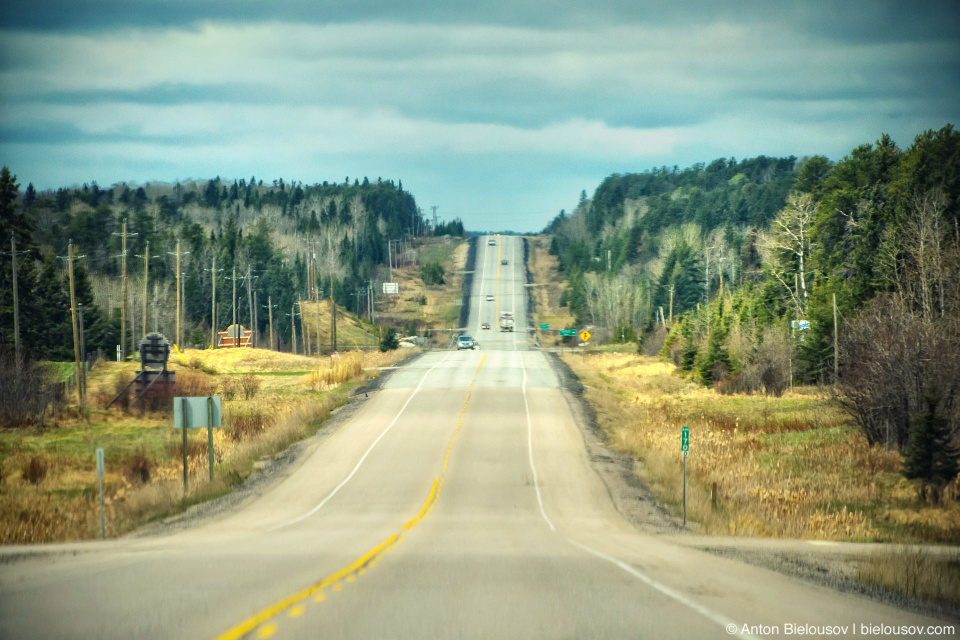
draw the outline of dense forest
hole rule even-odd
[[[22,191],[15,176],[5,167],[0,178],[0,232],[6,252],[0,259],[0,343],[12,348],[14,341],[11,235],[16,243],[21,339],[24,350],[38,359],[73,359],[67,260],[69,242],[73,243],[77,303],[83,305],[87,352],[100,348],[111,355],[120,341],[124,226],[126,222],[127,318],[127,350],[147,330],[158,330],[173,339],[175,330],[177,248],[179,243],[183,303],[182,342],[206,346],[210,340],[212,287],[216,279],[218,307],[216,325],[222,331],[232,322],[234,285],[238,321],[249,328],[253,301],[260,337],[269,334],[267,301],[272,302],[275,328],[281,343],[289,345],[294,301],[331,293],[340,306],[353,305],[355,291],[367,289],[380,265],[388,264],[388,242],[432,233],[411,194],[392,181],[368,179],[310,185],[273,180],[269,185],[254,177],[227,182],[219,178],[181,184],[115,185],[104,189],[94,183],[38,193],[30,183]],[[438,233],[463,235],[463,225],[458,219],[437,229]]]
[[[724,159],[683,169],[662,167],[641,173],[608,176],[589,200],[585,191],[572,215],[561,212],[546,229],[569,285],[565,297],[580,325],[590,324],[613,341],[637,340],[641,351],[670,358],[687,374],[720,390],[780,392],[795,382],[836,383],[870,441],[905,446],[911,425],[925,415],[933,422],[942,418],[955,435],[960,425],[960,136],[951,125],[919,135],[905,151],[885,135],[872,144],[862,144],[836,163],[824,157]]]

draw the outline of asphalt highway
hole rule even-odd
[[[257,500],[223,516],[172,534],[49,547],[50,552],[0,563],[0,638],[600,638],[855,637],[868,625],[943,625],[943,621],[899,610],[675,544],[663,538],[638,532],[617,510],[605,485],[592,466],[566,393],[546,356],[529,348],[521,238],[498,236],[480,238],[467,331],[481,343],[478,350],[430,352],[394,372],[348,421],[313,447],[299,466]],[[518,331],[499,332],[496,321],[501,311],[513,311]],[[827,633],[834,624],[847,633]]]

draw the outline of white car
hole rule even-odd
[[[479,348],[479,344],[470,336],[466,335],[462,335],[458,337],[457,344],[457,350],[461,350],[468,349],[474,350]]]
[[[491,246],[496,246],[496,241],[492,239],[488,241],[488,245]]]
[[[485,299],[487,300],[485,301],[494,301],[495,297],[491,294],[487,294]]]

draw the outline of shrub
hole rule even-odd
[[[383,332],[380,344],[380,348],[381,352],[385,352],[399,348],[399,342],[396,334],[396,330],[392,327],[386,327]]]
[[[38,485],[46,476],[48,471],[48,463],[44,457],[35,454],[31,456],[22,469],[22,476],[29,482],[34,485]]]
[[[259,434],[272,424],[272,422],[265,413],[259,410],[254,409],[240,412],[230,417],[227,432],[229,436],[233,441],[238,442],[251,438]]]
[[[261,383],[260,379],[255,375],[251,373],[247,373],[240,377],[240,385],[245,399],[249,400],[255,397],[260,389]]]
[[[146,484],[150,481],[152,472],[155,466],[152,460],[148,458],[145,452],[142,450],[133,454],[127,461],[124,468],[124,474],[126,478],[132,482],[138,482],[142,484]]]
[[[421,269],[421,276],[425,285],[444,285],[444,269],[438,262],[426,262]]]
[[[28,358],[22,358],[19,367],[14,353],[5,349],[0,352],[0,426],[11,428],[21,428],[36,424],[43,425],[47,413],[59,410],[64,401],[63,385],[53,379],[53,376],[38,363]]]

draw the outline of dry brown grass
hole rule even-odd
[[[203,429],[188,432],[189,491],[184,495],[182,483],[181,434],[172,428],[168,411],[140,413],[90,408],[55,429],[0,431],[0,544],[64,541],[93,538],[99,536],[98,491],[94,454],[97,445],[106,448],[105,496],[107,536],[118,535],[155,518],[168,516],[197,501],[220,495],[253,473],[255,460],[271,457],[318,428],[332,409],[346,401],[352,385],[375,373],[375,367],[391,365],[411,352],[405,350],[386,353],[353,353],[321,360],[321,370],[334,361],[338,382],[319,390],[309,385],[302,371],[317,371],[318,359],[260,350],[189,351],[208,366],[231,372],[214,375],[176,363],[178,394],[223,395],[223,426],[214,432],[215,481],[209,482],[207,435]],[[131,363],[101,363],[91,375],[91,393],[114,388],[118,376],[130,377],[137,366]],[[243,380],[256,379],[259,391],[244,394]]]
[[[892,553],[876,553],[859,570],[857,578],[862,582],[883,588],[900,592],[923,599],[946,603],[955,606],[960,606],[960,554],[949,556],[935,555],[923,549],[905,547]]]
[[[363,370],[363,352],[349,352],[344,354],[340,354],[322,359],[320,366],[306,376],[305,381],[308,386],[318,391],[323,391],[361,374]]]
[[[465,267],[469,244],[458,238],[452,238],[447,244],[441,239],[430,240],[421,250],[421,255],[427,258],[445,255],[443,262],[445,285],[424,286],[421,276],[421,265],[413,265],[393,269],[393,280],[399,284],[400,294],[383,296],[378,305],[378,314],[384,318],[390,318],[390,323],[402,328],[411,323],[416,324],[419,332],[428,329],[446,329],[459,321],[460,307],[455,305],[455,300],[460,297],[463,278],[462,272]]]
[[[808,388],[787,393],[781,398],[741,395],[721,395],[673,375],[673,366],[647,357],[621,353],[568,356],[564,358],[590,388],[585,392],[613,446],[642,460],[643,478],[667,504],[679,507],[682,490],[681,426],[690,426],[690,454],[688,458],[687,514],[707,533],[840,540],[924,541],[955,542],[960,538],[960,505],[954,499],[937,506],[919,503],[915,487],[899,475],[902,459],[897,452],[868,445],[837,408]],[[719,499],[715,510],[711,494],[716,483]]]
[[[536,306],[536,312],[531,320],[534,326],[544,323],[550,325],[551,330],[565,328],[572,325],[574,321],[568,306],[561,307],[559,302],[565,287],[565,281],[558,271],[558,258],[549,254],[550,236],[534,236],[528,238],[529,246],[528,266],[534,284],[541,285],[533,287],[533,294]],[[560,341],[558,332],[552,331],[548,333],[539,333],[541,345],[550,347],[559,346]]]

